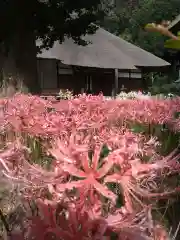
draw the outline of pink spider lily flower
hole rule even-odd
[[[159,183],[165,178],[178,173],[180,168],[178,151],[163,158],[157,151],[158,143],[157,139],[150,136],[151,132],[137,133],[132,132],[132,128],[136,123],[145,125],[164,124],[172,130],[178,131],[180,124],[179,118],[174,118],[174,113],[180,112],[180,98],[172,99],[158,99],[112,100],[106,101],[103,96],[80,95],[68,101],[42,100],[39,96],[23,95],[19,94],[0,102],[2,108],[0,114],[3,134],[11,134],[10,141],[14,144],[7,146],[7,136],[2,136],[3,148],[0,154],[0,168],[4,183],[6,181],[13,186],[19,186],[21,198],[30,200],[40,198],[37,202],[39,210],[39,215],[28,218],[26,236],[41,239],[55,237],[59,239],[70,240],[74,239],[83,240],[105,240],[110,238],[106,231],[112,231],[118,234],[119,240],[152,240],[152,232],[153,226],[150,214],[147,210],[147,206],[152,199],[167,198],[180,190],[177,186],[172,190],[166,185]],[[43,148],[42,164],[36,164],[40,159],[32,159],[35,155],[28,148],[23,146],[29,138],[38,139]],[[116,211],[116,200],[122,197],[123,205]],[[57,208],[62,202],[67,204],[58,211]],[[87,154],[95,149],[92,159]],[[112,190],[108,187],[109,183],[115,183]],[[107,151],[101,152],[102,146],[107,146]],[[57,212],[59,219],[62,224],[57,221]],[[14,233],[14,237],[21,236]],[[18,142],[14,141],[19,136]]]
[[[151,210],[147,208],[143,209],[141,212],[137,212],[129,213],[126,209],[122,208],[118,213],[113,215],[109,215],[106,221],[108,225],[108,227],[112,228],[114,231],[118,233],[119,240],[125,240],[123,239],[129,240],[133,239],[138,240],[153,240],[148,233],[152,233],[153,229],[153,225],[152,221]]]
[[[79,208],[82,213],[85,212],[87,212],[90,218],[93,219],[97,219],[101,217],[102,213],[102,201],[101,201],[99,196],[96,192],[95,189],[89,189],[88,186],[84,186],[83,188],[79,189],[78,190],[78,196],[76,200],[75,198],[75,202],[76,208]]]
[[[82,213],[75,208],[61,205],[51,205],[39,200],[38,199],[37,204],[39,215],[30,217],[28,221],[27,235],[27,239],[43,240],[49,237],[55,237],[59,239],[70,240],[88,240],[106,239],[104,236],[107,226],[106,222],[100,219],[92,220],[89,218],[87,213]]]
[[[56,160],[56,162],[63,163],[72,163],[76,164],[78,161],[82,152],[87,152],[89,147],[88,146],[87,144],[83,144],[82,142],[83,141],[77,138],[79,137],[72,133],[69,138],[68,140],[64,139],[64,143],[62,140],[58,139],[55,140],[53,144],[52,142],[53,148],[49,149],[49,151],[51,154]],[[88,140],[84,139],[82,139],[86,142]],[[80,144],[77,143],[81,142],[80,143]]]
[[[64,164],[62,167],[64,171],[69,173],[71,175],[80,179],[76,181],[72,181],[68,183],[57,185],[57,189],[60,191],[64,191],[64,189],[68,189],[70,190],[74,188],[83,188],[84,185],[94,189],[100,194],[101,194],[107,198],[112,200],[114,203],[116,200],[116,195],[106,187],[106,186],[99,182],[111,169],[113,166],[113,162],[108,160],[108,157],[105,159],[103,164],[100,164],[99,160],[101,149],[101,147],[97,147],[94,152],[94,156],[92,157],[92,161],[90,164],[90,160],[88,154],[89,153],[83,154],[81,156],[81,160],[82,170],[71,164]]]
[[[164,169],[172,171],[172,170],[177,171],[177,167],[172,166],[173,162],[179,159],[179,155],[178,155],[174,157],[175,152],[174,152],[170,154],[170,155],[163,159],[153,163],[141,163],[139,159],[131,161],[130,160],[131,166],[130,168],[129,168],[124,172],[119,171],[119,172],[113,174],[105,177],[104,181],[105,183],[110,182],[119,183],[122,190],[122,193],[124,197],[125,207],[130,210],[129,211],[133,212],[133,205],[132,205],[134,201],[138,202],[143,208],[145,206],[144,205],[141,199],[143,197],[150,197],[148,198],[154,197],[163,196],[163,194],[159,193],[158,185],[154,184],[152,189],[149,184],[149,188],[146,188],[148,189],[143,188],[143,183],[142,185],[143,180],[146,180],[146,186],[148,186],[148,180],[149,182],[158,175],[157,174],[157,173],[161,174]],[[153,193],[151,192],[152,190],[156,192]],[[175,190],[178,191],[178,189]]]

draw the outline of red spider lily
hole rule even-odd
[[[86,144],[86,142],[88,143],[87,137],[82,139],[80,135],[78,135],[78,131],[76,134],[74,133],[71,134],[69,138],[68,137],[63,139],[64,141],[57,139],[56,139],[53,144],[52,142],[53,148],[48,151],[52,154],[51,155],[56,159],[56,165],[59,161],[60,164],[65,162],[68,163],[72,163],[77,164],[79,160],[80,156],[81,153],[89,151],[88,150],[88,144]],[[82,144],[83,143],[85,144]]]
[[[2,109],[0,119],[2,119],[3,131],[14,134],[11,145],[4,143],[5,147],[0,153],[0,168],[3,175],[13,186],[17,184],[21,192],[21,197],[30,199],[35,198],[42,198],[37,203],[40,211],[40,215],[28,218],[26,236],[49,240],[53,236],[62,239],[88,239],[101,240],[110,238],[108,231],[116,232],[120,240],[145,239],[151,239],[153,225],[150,219],[151,213],[147,209],[148,200],[154,198],[167,197],[179,189],[161,192],[157,178],[164,178],[179,171],[179,155],[174,152],[166,157],[162,157],[155,151],[159,141],[153,137],[131,132],[131,123],[156,124],[166,124],[178,131],[179,127],[179,119],[174,119],[174,113],[180,111],[180,99],[164,100],[153,99],[141,100],[112,100],[106,101],[102,95],[96,96],[81,95],[69,101],[65,101],[43,100],[37,96],[25,95],[17,95],[1,102]],[[44,165],[35,164],[30,151],[24,144],[26,136],[38,136],[42,145],[45,149],[43,157],[47,154],[50,161],[47,169]],[[101,149],[105,144],[109,150],[108,156],[102,157]],[[117,211],[115,203],[121,196],[124,204]],[[66,206],[57,211],[57,203],[65,202]],[[113,189],[107,187],[106,183],[116,183],[117,187]],[[94,149],[92,160],[88,154]],[[149,162],[144,163],[144,157],[148,157]],[[56,220],[57,212],[60,223]],[[16,135],[20,136],[17,142]],[[17,234],[11,235],[15,238]],[[52,200],[47,202],[47,198]]]
[[[88,216],[92,219],[97,219],[101,217],[102,213],[102,202],[100,198],[94,189],[89,189],[89,187],[88,186],[84,186],[84,187],[78,190],[78,194],[79,198],[78,196],[76,200],[75,199],[75,204],[77,208],[81,210],[82,214],[84,212],[88,213]]]
[[[178,155],[174,157],[175,151],[165,158],[154,163],[141,163],[139,159],[131,161],[131,168],[127,169],[122,175],[122,172],[115,173],[109,176],[105,176],[104,183],[111,182],[119,183],[122,189],[122,191],[124,198],[126,208],[131,212],[133,212],[133,208],[132,204],[134,200],[135,201],[139,203],[143,208],[145,206],[144,205],[142,201],[139,197],[148,197],[163,196],[163,194],[159,193],[157,185],[154,184],[155,189],[152,189],[157,192],[155,193],[151,193],[151,189],[149,188],[145,189],[142,184],[142,180],[145,179],[146,183],[151,179],[157,175],[164,169],[169,169],[170,171],[174,170],[175,171],[179,171],[176,169],[179,169],[179,164],[172,167],[172,162],[176,162],[179,158],[180,156]],[[148,184],[145,185],[148,187]],[[164,193],[165,195],[168,193]],[[178,189],[175,190],[178,191]]]
[[[33,239],[37,240],[52,239],[76,240],[103,240],[108,239],[104,235],[107,229],[107,225],[105,221],[101,219],[91,220],[86,212],[83,213],[76,208],[68,207],[70,206],[56,205],[52,205],[42,201],[38,199],[37,203],[38,211],[38,215],[29,217],[28,221],[28,225],[25,225],[26,239]]]
[[[152,234],[153,232],[153,223],[151,213],[151,209],[152,208],[148,207],[143,209],[143,211],[136,213],[138,212],[129,213],[129,211],[124,208],[121,209],[117,214],[113,215],[109,215],[106,221],[108,225],[108,227],[113,229],[114,231],[118,233],[118,239],[122,240],[125,239],[129,240],[133,239],[140,240],[138,239],[145,240],[153,240]]]
[[[64,191],[64,189],[72,190],[74,188],[83,188],[84,185],[94,189],[101,194],[107,198],[112,200],[114,203],[116,200],[116,195],[111,191],[104,185],[97,180],[101,180],[111,169],[113,165],[113,161],[109,161],[108,156],[105,160],[104,158],[104,162],[101,166],[99,159],[101,150],[101,147],[97,147],[94,152],[94,156],[92,157],[92,161],[90,164],[90,160],[88,154],[89,153],[83,154],[82,152],[81,158],[81,162],[82,170],[71,164],[64,164],[62,167],[64,171],[69,173],[71,175],[79,178],[79,180],[70,182],[65,184],[61,184],[56,187],[60,191]]]
[[[68,101],[69,106],[65,111],[62,107],[63,103],[59,102],[59,107],[63,110],[53,111],[48,111],[48,109],[53,109],[53,103],[50,102],[37,97],[22,95],[18,95],[13,98],[4,101],[5,116],[7,121],[14,129],[29,132],[33,135],[38,135],[44,136],[51,135],[59,135],[63,130],[70,131],[74,128],[78,129],[98,128],[101,126],[107,125],[109,121],[121,121],[122,123],[126,121],[135,121],[141,123],[154,123],[158,124],[167,123],[173,126],[174,113],[180,111],[179,97],[175,100],[161,100],[157,99],[141,100],[107,101],[101,96],[88,96],[84,95],[70,101]],[[174,125],[178,126],[178,119]],[[56,103],[56,110],[58,107],[58,103]]]
[[[8,240],[24,240],[24,236],[22,232],[17,232],[19,233],[13,232],[8,236],[5,238]]]
[[[13,186],[17,184],[22,188],[20,189],[24,189],[23,193],[25,194],[29,192],[33,193],[34,191],[38,190],[40,196],[44,189],[48,189],[48,184],[55,180],[57,176],[57,173],[53,171],[48,171],[44,169],[38,165],[34,164],[30,164],[26,159],[27,153],[27,148],[24,148],[19,142],[15,142],[2,152],[0,154],[0,161],[1,171],[3,174],[3,176],[7,178],[9,182],[11,182]],[[61,182],[64,178],[63,172],[62,171],[60,176],[59,174],[58,182]]]

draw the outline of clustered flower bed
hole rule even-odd
[[[151,97],[150,93],[146,94],[145,94],[140,91],[137,92],[133,91],[128,92],[128,93],[121,91],[116,97],[119,99],[131,99],[142,98],[147,99]]]
[[[170,195],[174,194],[180,190],[178,186],[171,186],[169,179],[180,171],[178,143],[169,150],[167,146],[167,136],[178,133],[180,126],[179,116],[180,108],[180,98],[164,99],[107,100],[101,95],[97,96],[83,95],[67,100],[56,101],[52,99],[44,100],[37,96],[25,95],[17,95],[12,98],[1,99],[0,105],[1,147],[0,158],[1,180],[11,186],[12,192],[16,190],[18,198],[26,209],[26,214],[20,221],[20,227],[12,230],[8,226],[8,217],[3,219],[9,239],[22,239],[49,240],[53,239],[74,240],[103,240],[108,239],[131,240],[163,239],[169,235],[161,223],[154,218],[153,211],[157,206],[159,199],[168,199]],[[161,155],[161,148],[165,149],[165,143],[168,150]]]
[[[59,99],[69,100],[73,98],[73,92],[72,92],[69,90],[68,89],[64,90],[60,89],[58,96],[61,98]]]

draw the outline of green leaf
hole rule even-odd
[[[104,145],[102,148],[100,156],[100,158],[104,158],[108,156],[110,152],[110,151],[107,146],[108,145]]]
[[[145,126],[137,124],[135,125],[131,128],[131,130],[132,132],[137,133],[142,133],[146,131],[146,130]]]
[[[180,117],[180,112],[175,112],[174,114],[174,118],[177,119]]]

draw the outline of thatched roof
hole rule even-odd
[[[87,35],[83,38],[91,43],[86,46],[80,46],[74,43],[71,39],[67,39],[60,45],[57,41],[52,48],[48,50],[44,50],[38,57],[43,58],[57,59],[62,61],[62,63],[69,65],[74,65],[79,66],[100,68],[113,69],[135,69],[139,67],[148,67],[157,68],[171,65],[169,63],[142,49],[116,36],[101,28],[99,28],[94,35]]]

